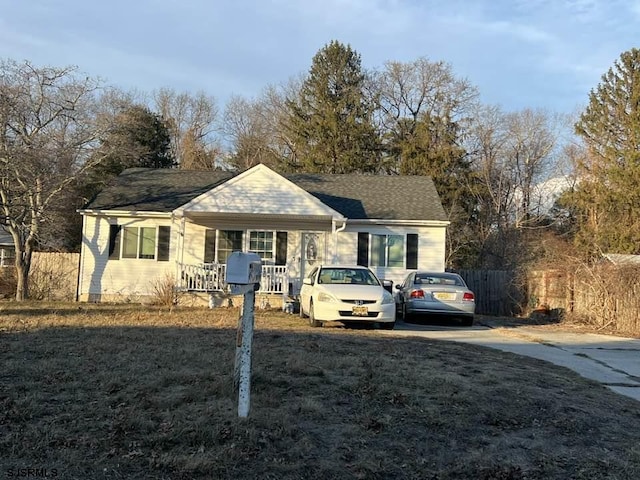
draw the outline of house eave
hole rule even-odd
[[[373,219],[349,219],[348,222],[351,225],[386,225],[409,226],[438,227],[446,227],[450,225],[451,221],[427,220],[405,220]]]
[[[93,216],[106,216],[129,217],[133,218],[137,217],[154,218],[172,218],[172,212],[142,211],[109,210],[95,209],[81,209],[76,211],[82,215]]]
[[[340,221],[345,222],[347,218],[328,215],[311,215],[289,214],[265,214],[265,213],[221,212],[181,211],[177,210],[173,212],[175,216],[183,216],[188,219],[209,218],[213,217],[220,218],[236,218],[240,217],[249,218],[258,218],[262,219],[269,218],[273,219],[290,220],[323,221],[322,222]]]

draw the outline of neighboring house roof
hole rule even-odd
[[[349,174],[281,174],[285,178],[317,198],[326,205],[350,219],[417,220],[448,221],[432,180],[425,176],[404,176]],[[137,169],[127,169],[92,200],[84,209],[91,210],[147,211],[162,212],[173,211],[198,196],[222,184],[238,174],[219,171],[196,171],[165,169]]]
[[[640,265],[640,255],[622,254],[603,254],[604,258],[608,260],[615,265]]]
[[[0,246],[4,247],[7,246],[14,246],[14,244],[13,237],[1,227],[0,228]]]

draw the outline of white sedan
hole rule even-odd
[[[325,322],[375,322],[383,329],[393,329],[395,324],[395,300],[391,293],[382,287],[382,283],[368,268],[360,266],[349,266],[319,265],[313,269],[307,277],[303,279],[303,283],[300,293],[300,316],[304,318],[308,316],[310,325],[314,327],[320,327]]]

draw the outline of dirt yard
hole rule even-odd
[[[246,479],[362,479],[640,479],[640,447],[637,441],[640,422],[638,403],[568,371],[536,360],[470,345],[380,336],[376,330],[332,328],[312,329],[297,317],[273,311],[257,312],[254,348],[251,412],[248,419],[238,420],[232,381],[237,309],[167,309],[106,305],[50,304],[19,305],[10,301],[0,305],[0,478],[36,476],[69,479]]]

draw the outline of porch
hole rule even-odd
[[[199,264],[178,264],[177,287],[180,291],[197,292],[226,292],[226,264],[210,263],[203,263]],[[287,266],[275,265],[263,265],[260,287],[258,293],[264,294],[289,295],[298,295],[302,281],[298,278],[290,278]]]

